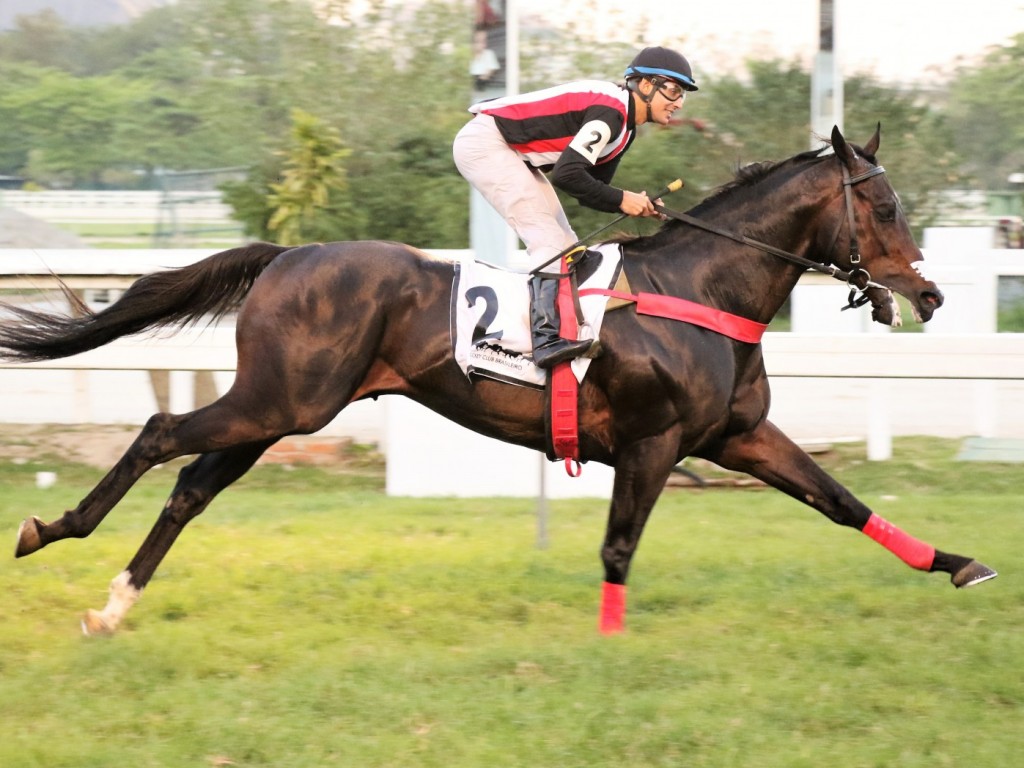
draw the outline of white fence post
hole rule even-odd
[[[871,379],[868,387],[867,410],[867,459],[874,461],[884,461],[892,458],[892,435],[890,405],[890,386],[887,381],[879,379]]]

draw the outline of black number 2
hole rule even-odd
[[[498,330],[488,333],[489,326],[495,319],[498,313],[498,297],[493,288],[485,286],[475,286],[466,291],[465,296],[469,307],[474,306],[481,298],[485,303],[485,310],[479,319],[474,329],[472,343],[475,347],[486,340],[500,340],[503,336],[503,330]]]
[[[595,145],[596,145],[600,142],[602,138],[602,134],[597,131],[593,131],[591,134],[593,138],[582,146],[589,152],[593,153]]]

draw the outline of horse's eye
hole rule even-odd
[[[891,222],[895,220],[897,208],[895,203],[890,202],[876,206],[874,210],[874,215],[879,221],[886,222]]]

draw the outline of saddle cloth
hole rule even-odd
[[[533,364],[529,304],[529,275],[477,261],[467,259],[457,263],[453,287],[451,331],[455,359],[468,377],[479,376],[518,385],[543,389],[548,373]],[[579,287],[610,289],[615,283],[621,269],[621,247],[615,244],[605,244],[588,249],[599,253],[600,259],[592,274],[588,274]],[[580,303],[585,323],[579,330],[579,338],[597,338],[609,297],[605,295],[580,296]],[[592,360],[580,357],[570,363],[577,381],[582,381]]]

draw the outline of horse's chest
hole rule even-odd
[[[727,415],[736,388],[728,366],[713,366],[698,364],[696,360],[680,360],[677,365],[667,365],[663,360],[617,372],[618,386],[611,387],[607,393],[607,407],[616,423],[641,422],[657,430],[669,424],[684,420],[698,428],[723,420]]]

